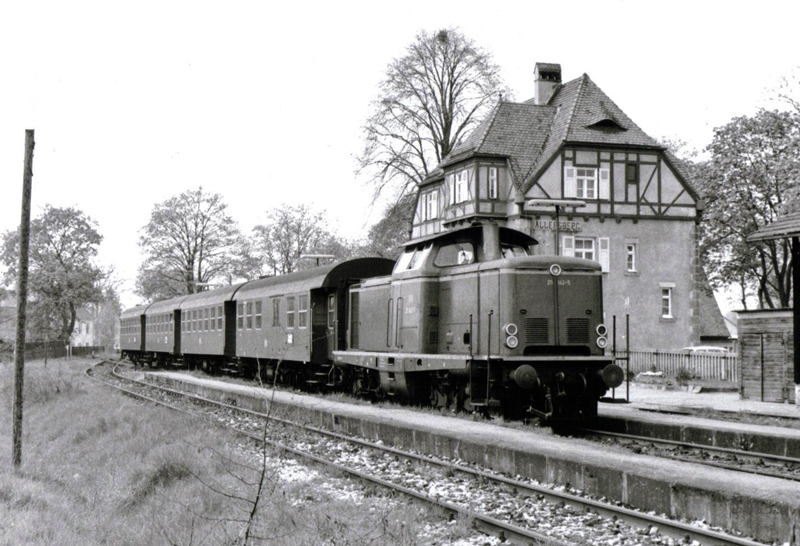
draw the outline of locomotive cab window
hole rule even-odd
[[[523,257],[528,256],[528,252],[526,248],[518,245],[502,244],[501,246],[501,250],[504,258]]]
[[[470,264],[475,262],[475,249],[473,243],[468,241],[464,241],[443,245],[438,249],[434,263],[437,267],[446,267]]]
[[[423,265],[433,246],[433,243],[429,243],[424,245],[419,245],[409,248],[407,248],[398,260],[394,268],[393,273],[398,273],[404,271],[418,270]]]

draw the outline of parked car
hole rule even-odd
[[[723,347],[711,346],[695,346],[693,347],[685,347],[681,349],[681,352],[688,352],[689,354],[704,355],[729,356],[732,356],[732,353],[727,349]]]

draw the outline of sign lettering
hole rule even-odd
[[[558,223],[558,230],[564,232],[581,232],[583,226],[582,222],[570,221],[562,221]],[[556,220],[534,220],[534,229],[541,230],[556,230]]]

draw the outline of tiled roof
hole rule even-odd
[[[795,237],[800,236],[800,212],[795,212],[784,216],[775,221],[764,226],[746,237],[748,242],[754,242]]]
[[[444,167],[473,155],[496,155],[508,157],[514,179],[517,185],[521,185],[525,175],[532,167],[547,137],[556,109],[549,107],[507,102],[500,102],[493,111],[464,142],[455,149],[439,166]]]
[[[510,164],[515,185],[523,191],[527,190],[541,171],[564,144],[574,143],[645,147],[664,149],[658,142],[644,133],[586,74],[576,79],[561,85],[557,88],[547,105],[536,105],[532,99],[523,103],[500,102],[469,136],[446,157],[429,176],[427,180],[442,177],[443,168],[476,155],[494,155],[507,157]]]

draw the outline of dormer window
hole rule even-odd
[[[470,169],[462,169],[462,170],[448,176],[448,183],[450,198],[450,205],[452,205],[468,201],[471,197],[470,186]]]
[[[488,167],[488,191],[489,199],[498,199],[498,167]]]

